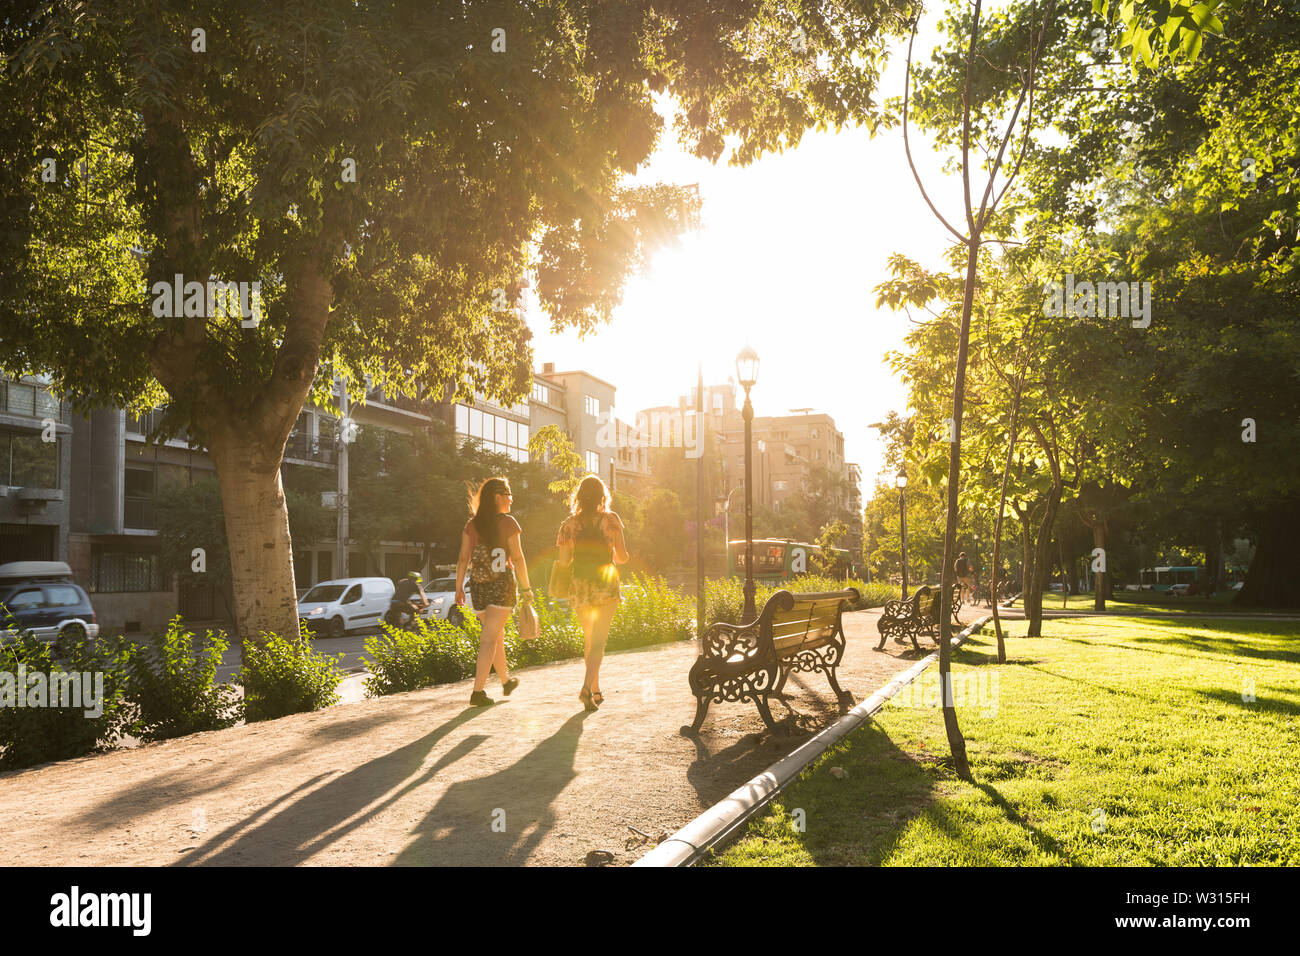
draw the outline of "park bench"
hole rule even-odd
[[[876,626],[881,637],[876,650],[882,650],[887,639],[892,635],[899,644],[908,637],[917,651],[921,650],[917,640],[918,634],[923,634],[938,644],[940,639],[940,610],[946,603],[954,620],[960,624],[957,616],[961,606],[959,586],[955,585],[949,602],[940,601],[941,590],[924,585],[907,600],[897,599],[887,602]]]
[[[712,702],[754,701],[768,730],[775,729],[767,698],[780,694],[791,671],[824,671],[838,700],[844,697],[834,674],[846,647],[841,615],[845,601],[856,602],[860,593],[852,587],[841,591],[796,594],[784,589],[772,594],[755,620],[747,624],[713,623],[705,633],[701,653],[689,672],[689,685],[698,702],[692,732],[698,732]]]

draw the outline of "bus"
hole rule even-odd
[[[815,573],[817,569],[813,558],[820,555],[822,550],[819,545],[787,539],[754,539],[753,544],[754,566],[754,580],[759,583],[774,585],[784,583],[801,574]],[[745,539],[728,542],[727,555],[727,576],[744,578],[746,544]],[[842,571],[852,576],[857,569],[847,549],[835,548]]]
[[[1204,579],[1204,574],[1201,568],[1193,566],[1164,566],[1152,568],[1142,569],[1140,573],[1140,590],[1166,591],[1177,584],[1193,585],[1202,583]]]
[[[1187,585],[1195,593],[1203,593],[1208,580],[1205,569],[1198,566],[1168,566],[1143,569],[1140,573],[1140,590],[1168,591],[1176,585]],[[1244,581],[1247,568],[1235,565],[1227,565],[1225,569],[1224,577],[1221,587],[1227,590],[1239,590]]]

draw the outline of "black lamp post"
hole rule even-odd
[[[759,357],[748,344],[736,357],[737,382],[745,389],[745,400],[743,408],[745,473],[744,484],[745,497],[746,569],[742,623],[751,623],[757,616],[755,605],[755,584],[753,576],[752,488],[752,429],[753,409],[750,398],[750,390],[757,380],[759,364]]]
[[[904,469],[901,468],[896,477],[896,486],[900,492],[900,523],[901,545],[902,581],[902,599],[906,601],[908,588],[907,583],[907,557],[906,526],[905,489],[908,480]]]

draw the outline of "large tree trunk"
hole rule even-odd
[[[1249,567],[1244,585],[1233,601],[1234,605],[1285,608],[1300,607],[1300,536],[1300,499],[1293,498],[1279,503],[1278,507],[1269,512],[1263,521],[1256,551]]]
[[[231,570],[235,630],[245,648],[265,631],[295,639],[299,633],[293,559],[286,502],[280,472],[286,442],[320,368],[318,358],[332,295],[324,255],[317,253],[290,259],[286,271],[289,319],[268,381],[250,383],[242,393],[201,361],[204,336],[201,320],[155,340],[151,361],[155,376],[173,397],[193,402],[195,423],[205,435],[209,455],[215,466],[221,490]]]
[[[254,441],[225,436],[214,438],[210,453],[216,467],[221,488],[235,604],[235,628],[244,645],[259,640],[263,631],[271,631],[283,637],[297,638],[299,631],[292,548],[285,497],[281,481],[280,451],[255,447]]]

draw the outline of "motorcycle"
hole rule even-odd
[[[417,631],[416,620],[429,606],[427,602],[422,605],[412,601],[402,600],[394,598],[390,603],[389,607],[383,618],[384,622],[392,626],[411,631]]]

